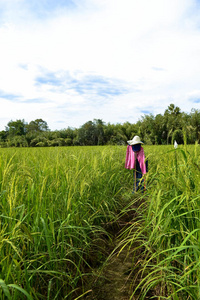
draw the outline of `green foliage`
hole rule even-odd
[[[47,122],[41,119],[37,119],[27,124],[22,120],[10,121],[7,126],[5,131],[0,131],[0,147],[15,147],[28,146],[32,147],[63,146],[70,146],[79,145],[83,146],[92,145],[123,145],[127,143],[127,140],[132,139],[134,135],[139,135],[145,144],[154,145],[161,145],[171,144],[175,139],[180,144],[184,143],[184,133],[186,134],[188,143],[193,144],[200,139],[200,111],[196,109],[192,109],[190,114],[186,114],[173,104],[170,104],[163,115],[159,114],[155,116],[151,114],[142,116],[134,125],[128,122],[121,124],[106,124],[100,119],[95,119],[92,121],[88,121],[79,128],[69,128],[60,130],[52,131],[49,130]],[[20,140],[19,138],[15,139],[16,136],[25,136],[26,142]]]
[[[35,121],[31,121],[30,123],[26,125],[26,131],[29,132],[39,132],[48,131],[48,127],[47,122],[41,119],[36,119]]]
[[[200,291],[199,263],[200,251],[200,187],[199,183],[200,177],[200,152],[199,145],[189,146],[185,144],[184,146],[179,146],[176,150],[171,146],[146,147],[146,152],[150,162],[150,166],[148,176],[148,189],[145,195],[145,202],[137,209],[138,219],[127,230],[124,236],[124,244],[129,245],[138,245],[132,251],[137,258],[133,272],[135,275],[135,287],[133,295],[138,295],[139,299],[145,299],[152,295],[157,299],[170,299],[179,300],[186,299],[195,300],[200,298]],[[139,263],[139,272],[137,267]]]
[[[76,299],[76,291],[80,293],[86,292],[84,285],[85,271],[87,270],[87,277],[91,271],[90,261],[93,259],[90,253],[91,245],[103,235],[109,237],[104,228],[105,224],[110,222],[115,216],[117,212],[124,204],[119,200],[126,187],[132,185],[124,165],[124,147],[112,147],[80,147],[0,149],[0,213],[1,217],[0,228],[0,299],[47,299]],[[92,251],[92,255],[103,256],[99,247],[96,254]]]
[[[104,125],[103,121],[99,119],[97,121],[96,119],[92,122],[93,121],[89,121],[83,125],[82,125],[78,131],[78,137],[77,135],[78,143],[81,145],[103,145],[104,143]]]
[[[24,120],[20,120],[12,121],[12,120],[7,124],[6,131],[7,131],[9,136],[11,137],[16,136],[21,136],[25,134],[25,122]]]

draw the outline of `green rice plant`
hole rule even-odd
[[[15,289],[16,290],[20,292],[21,293],[21,297],[20,294],[18,295],[21,299],[22,295],[25,295],[26,297],[26,299],[33,300],[33,298],[23,289],[19,286],[15,284],[10,284],[6,285],[4,281],[1,278],[0,281],[0,287],[1,287],[3,291],[5,296],[10,300],[14,299],[11,295],[10,290],[9,292],[9,288]],[[15,299],[17,299],[16,297]]]
[[[91,271],[91,252],[97,259],[102,256],[103,249],[95,247],[97,254],[90,247],[103,236],[109,236],[105,229],[105,224],[113,220],[123,206],[122,195],[131,185],[131,181],[124,166],[125,150],[124,146],[110,146],[107,147],[20,148],[0,149],[0,272],[2,281],[0,287],[0,298],[5,299],[11,295],[12,299],[52,299],[74,299],[82,294],[87,294],[85,287],[85,281]]]
[[[200,170],[199,147],[197,143],[195,146],[181,145],[175,151],[172,146],[158,147],[148,147],[146,151],[150,150],[148,155],[150,163],[148,178],[148,188],[145,195],[138,194],[138,203],[145,200],[145,204],[137,208],[137,221],[132,224],[123,234],[123,247],[128,245],[133,254],[134,258],[138,260],[132,273],[135,273],[134,284],[134,291],[132,297],[137,295],[139,299],[146,299],[145,297],[160,299],[200,299],[199,263],[200,251],[200,222],[200,187],[199,182]]]

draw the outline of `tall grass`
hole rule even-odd
[[[76,295],[88,292],[84,288],[84,278],[86,270],[90,273],[89,256],[92,240],[105,232],[103,224],[110,221],[123,204],[119,200],[125,188],[130,184],[124,165],[124,147],[65,147],[67,148],[7,149],[0,149],[0,299],[75,299]]]
[[[138,299],[172,299],[178,300],[189,299],[200,299],[200,201],[200,150],[197,144],[194,146],[180,146],[175,150],[172,146],[158,147],[149,147],[147,150],[149,158],[148,190],[145,195],[140,194],[140,205],[137,209],[138,217],[136,222],[125,231],[123,243],[132,247],[133,254],[137,253],[137,264],[133,267],[134,281],[134,291],[132,297],[138,297]]]
[[[171,299],[175,300],[190,299],[200,299],[200,276],[199,272],[200,242],[200,153],[199,145],[193,146],[179,146],[176,150],[171,146],[145,146],[145,153],[149,161],[149,171],[146,178],[147,190],[144,194],[139,192],[132,196],[133,180],[132,172],[124,168],[126,147],[78,147],[23,149],[0,149],[0,299],[76,299],[77,295],[90,293],[85,287],[85,279],[91,271],[92,254],[97,260],[101,255],[102,247],[96,247],[96,254],[91,248],[96,238],[101,245],[101,236],[109,235],[105,229],[105,224],[114,219],[121,209],[123,214],[128,209],[135,210],[137,216],[123,232],[121,247],[128,246],[133,256],[133,271],[134,277],[132,298],[137,295],[138,299]],[[130,204],[126,202],[131,199]]]

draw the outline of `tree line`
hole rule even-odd
[[[92,121],[88,121],[79,128],[73,128],[69,127],[66,129],[51,131],[48,126],[47,122],[41,119],[37,119],[27,124],[24,119],[15,121],[11,120],[7,125],[3,131],[0,131],[0,147],[36,147],[69,146],[74,146],[78,145],[82,146],[87,145],[119,145],[126,144],[128,139],[132,139],[134,135],[139,135],[145,143],[154,145],[169,144],[176,140],[178,144],[182,144],[186,138],[188,143],[193,144],[200,139],[200,110],[196,109],[192,109],[190,113],[181,112],[181,109],[173,104],[170,104],[163,114],[158,114],[155,116],[151,114],[143,116],[135,123],[126,122],[122,124],[113,124],[109,123],[105,124],[101,119],[95,119]]]

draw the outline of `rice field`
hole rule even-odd
[[[148,149],[150,163],[149,180],[149,185],[148,190],[145,196],[145,202],[143,201],[137,211],[139,215],[139,221],[133,223],[123,234],[123,244],[129,245],[131,254],[134,258],[137,255],[133,269],[134,278],[132,299],[138,294],[138,299],[173,299],[177,300],[188,299],[200,299],[200,265],[200,191],[200,167],[199,144],[193,146],[180,146],[175,151],[172,146],[156,147],[152,147]],[[137,249],[130,246],[134,244],[138,244]]]
[[[91,243],[103,234],[106,235],[104,224],[112,219],[123,204],[120,200],[123,190],[127,188],[124,164],[124,153],[122,147],[65,147],[61,148],[20,148],[0,149],[0,288],[0,299],[75,299],[77,294],[85,294],[84,283],[85,270],[90,273],[90,251]]]
[[[138,201],[138,205],[134,206],[138,216],[122,234],[119,248],[129,246],[129,253],[133,258],[133,286],[132,300],[137,294],[140,299],[146,299],[151,294],[152,299],[200,299],[200,276],[199,272],[200,242],[199,222],[200,214],[200,155],[199,145],[192,146],[184,145],[175,150],[172,146],[144,146],[145,153],[149,161],[149,171],[146,179],[147,191],[143,194],[132,195],[133,177],[133,172],[124,168],[126,146],[35,148],[20,148],[0,149],[0,299],[80,299],[89,292],[86,287],[85,281],[92,268],[94,257],[101,259],[101,246],[95,254],[91,249],[94,240],[99,240],[103,237],[109,239],[109,234],[105,228],[106,224],[117,218],[119,212],[129,211],[133,209],[133,202]]]

